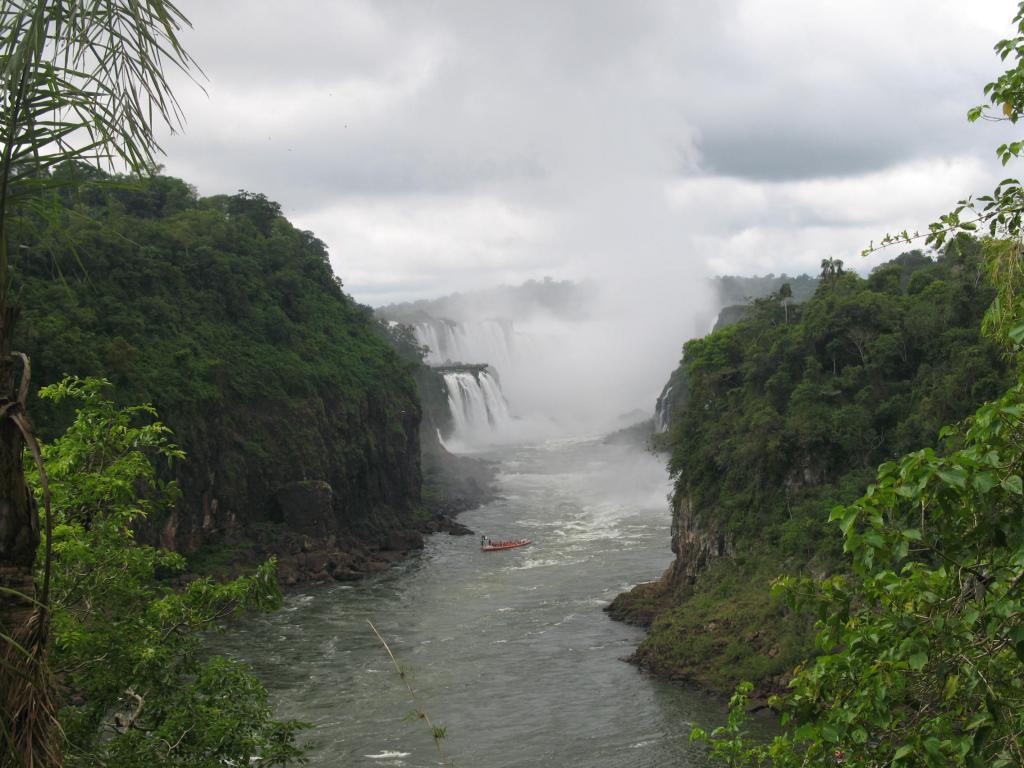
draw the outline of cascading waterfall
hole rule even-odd
[[[664,390],[658,399],[656,404],[655,415],[655,432],[660,433],[667,431],[670,425],[670,420],[671,412],[669,397],[673,387],[669,385]]]
[[[413,327],[418,343],[430,348],[425,361],[427,365],[436,366],[454,363],[486,363],[500,373],[508,372],[512,367],[513,331],[511,321],[491,319],[480,321],[459,323],[448,320],[435,320],[416,323]]]
[[[473,444],[488,442],[512,422],[505,396],[497,379],[499,372],[512,370],[513,329],[510,321],[494,319],[461,323],[445,319],[417,322],[413,327],[418,343],[428,348],[425,364],[436,367],[457,368],[461,365],[474,370],[447,370],[443,373],[453,425],[452,438],[458,442]],[[476,369],[486,363],[487,369]]]
[[[447,389],[449,406],[454,422],[454,437],[461,440],[474,442],[488,437],[510,422],[508,407],[497,381],[486,371],[472,372],[450,372],[444,374],[444,381]]]

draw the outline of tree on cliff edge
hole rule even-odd
[[[0,101],[0,356],[0,765],[44,766],[57,764],[45,664],[48,631],[49,551],[41,565],[41,582],[37,591],[34,576],[36,550],[40,539],[38,513],[25,484],[22,463],[27,441],[33,442],[25,403],[29,388],[29,360],[11,347],[19,311],[17,286],[12,284],[11,261],[16,258],[46,258],[43,254],[23,254],[18,242],[19,222],[34,218],[55,219],[62,215],[56,201],[56,190],[83,181],[73,173],[53,174],[55,168],[85,162],[138,174],[148,172],[159,149],[152,129],[160,121],[173,128],[181,124],[182,115],[164,74],[165,63],[187,72],[196,65],[179,42],[178,34],[189,22],[170,0],[4,0],[0,5],[0,73],[4,86]]]
[[[955,209],[928,227],[925,242],[939,248],[950,234],[988,229],[984,250],[997,295],[984,318],[982,330],[1002,345],[1016,372],[1017,383],[999,398],[982,405],[972,417],[942,430],[943,451],[924,449],[883,464],[862,499],[831,511],[830,520],[838,524],[848,561],[848,573],[822,579],[782,579],[778,591],[817,615],[818,656],[796,669],[787,693],[777,699],[783,732],[766,745],[749,743],[742,730],[748,683],[736,690],[728,724],[709,733],[694,728],[692,737],[709,743],[713,757],[730,766],[898,768],[998,768],[1024,765],[1024,429],[1024,184],[1008,177],[990,195],[960,201]],[[1014,36],[996,44],[996,53],[1015,64],[984,90],[992,105],[971,108],[967,118],[1018,121],[1024,114],[1024,2],[1019,2]],[[1002,163],[1024,156],[1024,141],[1014,141],[996,149]],[[884,238],[882,246],[922,238],[905,232]]]

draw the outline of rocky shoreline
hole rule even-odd
[[[784,606],[771,601],[768,588],[770,563],[761,561],[740,564],[724,558],[714,563],[693,585],[672,581],[672,569],[659,581],[643,583],[617,596],[605,609],[610,618],[644,628],[648,635],[624,660],[660,678],[720,695],[730,695],[739,681],[750,680],[755,684],[751,699],[754,710],[765,706],[771,697],[785,692],[795,666],[814,653],[812,622],[806,617],[794,617]]]
[[[301,546],[298,552],[275,553],[278,559],[278,581],[282,586],[291,587],[301,583],[335,581],[352,582],[380,572],[394,564],[416,554],[423,549],[426,535],[443,533],[456,536],[473,534],[471,530],[448,515],[436,515],[428,520],[419,528],[408,528],[391,531],[377,543],[351,542],[344,547]]]
[[[276,558],[278,583],[284,588],[331,581],[354,582],[380,572],[422,551],[426,535],[441,534],[457,536],[472,535],[473,531],[455,519],[457,515],[493,500],[496,465],[485,460],[430,451],[423,455],[424,482],[421,514],[411,521],[408,517],[394,519],[394,525],[382,531],[340,536],[298,520],[301,525],[269,524],[240,531],[225,532],[217,542],[202,548],[189,557],[190,572],[185,581],[205,575],[227,578],[251,571],[252,567],[272,557]],[[304,496],[315,495],[319,488],[305,486],[300,490]]]

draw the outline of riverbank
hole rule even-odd
[[[473,532],[449,515],[432,515],[425,512],[422,522],[416,527],[396,528],[373,538],[352,537],[340,541],[335,535],[319,540],[289,530],[279,525],[265,525],[241,535],[229,535],[207,545],[188,557],[189,569],[193,576],[233,577],[250,571],[254,565],[273,557],[277,559],[277,577],[281,586],[290,587],[300,584],[332,581],[353,582],[378,573],[423,550],[425,536],[434,533],[445,533],[455,536],[468,535]]]
[[[244,532],[228,532],[188,557],[189,569],[193,577],[204,575],[227,578],[251,571],[253,565],[276,557],[278,582],[286,588],[306,583],[354,582],[379,573],[423,550],[425,536],[438,533],[461,537],[474,532],[455,518],[459,515],[496,499],[495,481],[497,469],[495,464],[478,458],[455,455],[444,451],[426,451],[423,456],[423,497],[420,515],[412,520],[382,530],[340,537],[334,534],[320,538],[299,533],[280,524],[265,524],[252,527]]]
[[[770,584],[778,574],[779,562],[757,554],[715,559],[691,586],[673,581],[669,573],[657,581],[640,584],[619,595],[604,609],[612,619],[645,628],[648,635],[626,660],[664,679],[694,685],[713,693],[729,695],[741,680],[755,683],[752,699],[764,703],[772,695],[785,691],[794,667],[814,654],[812,620],[796,616],[770,594]]]
[[[659,680],[620,661],[642,639],[638,629],[610,621],[600,609],[639,575],[662,573],[672,557],[661,547],[670,530],[663,503],[669,486],[662,462],[638,449],[589,439],[496,448],[486,456],[498,463],[496,500],[460,515],[459,520],[476,531],[503,538],[532,538],[532,546],[498,553],[482,553],[473,537],[428,536],[424,552],[361,582],[306,585],[288,590],[282,611],[245,617],[215,639],[215,649],[249,662],[269,688],[277,716],[309,721],[312,766],[401,764],[402,768],[431,768],[438,763],[434,742],[420,720],[406,721],[408,691],[367,622],[374,624],[414,682],[421,708],[446,731],[445,752],[455,764],[506,768],[555,765],[565,768],[659,768],[666,765],[699,768],[706,765],[705,748],[689,741],[685,722],[718,726],[725,715],[722,699]]]

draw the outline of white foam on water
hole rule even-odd
[[[530,558],[513,566],[508,570],[529,570],[537,568],[549,567],[570,564],[574,562],[580,562],[575,560],[543,559],[534,559]]]

